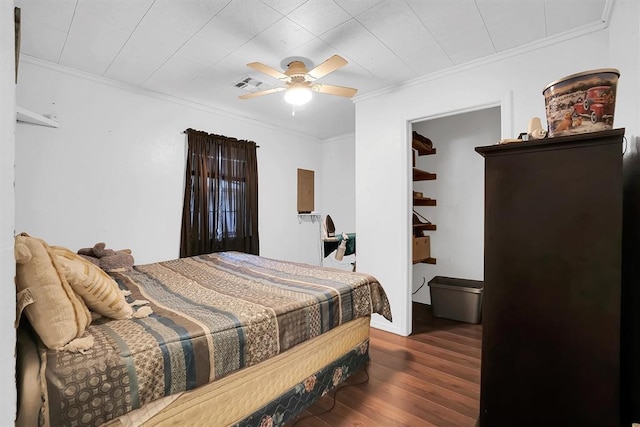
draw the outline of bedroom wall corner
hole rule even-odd
[[[15,211],[14,182],[16,99],[14,47],[14,27],[13,18],[14,1],[0,1],[0,197],[2,201],[0,205],[0,283],[2,283],[0,297],[2,304],[0,308],[0,334],[3,338],[3,344],[0,348],[0,396],[0,425],[6,426],[14,424],[16,409],[15,364],[15,330],[13,326],[15,311],[15,295],[14,278],[15,274],[14,245]]]

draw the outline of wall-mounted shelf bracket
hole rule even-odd
[[[16,121],[54,128],[58,128],[59,126],[58,122],[50,118],[40,114],[38,114],[21,107],[16,107]]]
[[[311,222],[312,223],[321,221],[321,214],[319,213],[307,213],[309,214],[303,213],[299,213],[298,216],[298,222],[301,223],[307,221]]]

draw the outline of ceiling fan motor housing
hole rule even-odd
[[[304,63],[300,61],[294,61],[290,63],[289,62],[287,71],[283,73],[292,78],[292,80],[296,78],[300,78],[301,80],[305,80],[305,76],[307,75],[308,71]]]

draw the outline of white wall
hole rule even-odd
[[[317,228],[298,223],[296,207],[297,168],[316,170],[316,207],[322,209],[322,145],[320,141],[297,134],[287,133],[266,125],[151,94],[51,64],[23,57],[17,94],[18,105],[39,113],[55,115],[60,125],[57,129],[18,123],[16,139],[16,229],[42,238],[53,244],[66,246],[73,249],[92,246],[101,240],[114,249],[131,248],[137,264],[175,258],[179,255],[180,223],[183,196],[186,140],[183,131],[188,128],[254,141],[258,144],[260,249],[263,256],[317,264]]]
[[[373,326],[407,336],[411,331],[410,235],[411,203],[409,142],[410,122],[422,118],[474,110],[484,106],[501,105],[502,138],[515,137],[526,128],[529,119],[535,116],[544,117],[544,101],[542,90],[548,83],[573,73],[596,68],[613,67],[621,71],[614,127],[626,127],[628,138],[640,132],[638,113],[640,94],[638,87],[638,54],[640,47],[637,35],[640,21],[639,1],[617,1],[609,28],[561,40],[555,45],[537,45],[534,50],[514,52],[460,67],[448,73],[441,73],[404,84],[399,88],[356,99],[356,219],[358,238],[358,269],[374,275],[381,281],[390,299],[394,322],[390,324],[378,316],[374,317]],[[379,238],[382,229],[386,238]]]
[[[350,134],[339,137],[322,140],[322,168],[325,172],[323,176],[323,214],[330,214],[336,226],[336,231],[355,232],[355,190],[354,186],[355,178],[355,134]]]
[[[3,339],[0,348],[0,396],[0,426],[14,425],[16,402],[15,377],[15,330],[13,326],[15,315],[15,293],[14,278],[15,274],[14,241],[14,186],[15,132],[15,89],[13,1],[1,1],[0,6],[0,193],[1,197],[0,208],[0,284],[0,299],[1,303],[0,316],[0,335]]]
[[[411,283],[414,301],[426,304],[431,304],[428,282],[435,276],[445,276],[477,280],[484,280],[484,158],[474,151],[475,147],[494,143],[500,140],[500,109],[496,107],[487,109],[418,122],[413,125],[413,130],[431,139],[436,149],[436,155],[418,156],[416,160],[416,167],[438,175],[436,180],[414,182],[413,189],[423,193],[425,197],[435,198],[438,205],[434,207],[413,207],[416,211],[437,225],[437,230],[424,232],[430,236],[431,254],[438,261],[435,265],[419,263],[413,266]]]
[[[322,147],[323,193],[322,198],[324,202],[322,214],[324,219],[325,214],[330,214],[336,228],[336,233],[355,233],[355,227],[355,134],[350,134],[339,137],[323,140]],[[323,259],[324,266],[348,270],[352,270],[352,264],[356,259],[356,255],[344,256],[342,260],[335,260],[335,251]]]

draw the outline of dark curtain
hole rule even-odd
[[[186,178],[182,222],[180,257],[194,256],[199,254],[234,250],[259,255],[258,220],[258,187],[256,143],[187,129],[188,148],[186,168]]]

